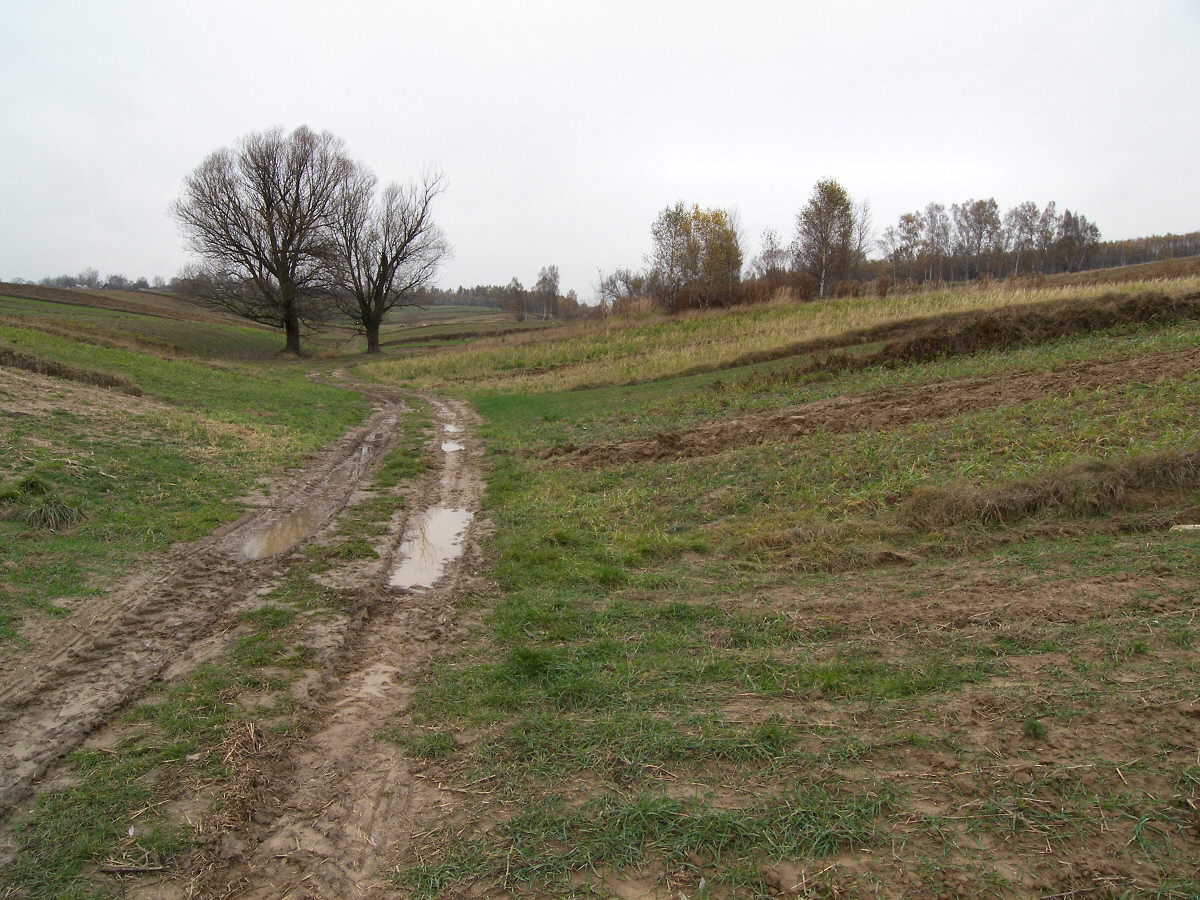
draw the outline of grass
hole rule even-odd
[[[1195,665],[1188,622],[1195,591],[1152,592],[1134,560],[1151,558],[1181,575],[1200,562],[1195,540],[1159,537],[1164,522],[1192,514],[1200,499],[1183,463],[1200,443],[1191,411],[1200,399],[1200,382],[1187,372],[1095,389],[1077,390],[875,430],[814,431],[694,457],[575,467],[539,455],[561,444],[602,444],[825,398],[946,384],[957,378],[1004,378],[1078,363],[1194,351],[1200,342],[1192,324],[1120,326],[1032,345],[898,366],[780,378],[780,362],[604,389],[558,390],[564,383],[621,382],[640,339],[657,362],[641,370],[648,378],[693,367],[696,359],[658,357],[664,341],[714,354],[708,328],[748,333],[765,321],[806,312],[771,308],[699,321],[633,324],[611,336],[602,352],[584,331],[517,346],[455,352],[374,369],[466,388],[485,420],[498,601],[479,635],[457,656],[436,665],[395,734],[456,734],[454,753],[428,759],[455,783],[473,785],[456,824],[396,859],[398,883],[423,896],[445,896],[481,884],[523,893],[603,890],[623,873],[650,871],[661,888],[760,896],[773,890],[763,874],[776,861],[834,853],[839,842],[794,843],[772,830],[773,810],[788,808],[791,772],[818,772],[839,796],[884,798],[852,845],[899,848],[907,873],[938,890],[1007,897],[1015,865],[1053,895],[1063,882],[1039,861],[1050,833],[1066,858],[1109,839],[1118,865],[1131,896],[1172,895],[1197,847],[1169,800],[1190,743],[1169,717],[1142,720],[1147,736],[1069,743],[1096,718],[1125,716],[1129,701],[1113,684],[1140,683],[1166,708],[1186,696]],[[831,890],[900,889],[883,854],[822,863]],[[1005,610],[1078,585],[1109,583],[1114,572],[1126,573],[1131,587],[1024,619]],[[1028,759],[1066,740],[1069,765],[1049,780],[1011,780]],[[711,869],[690,856],[693,827],[713,830],[733,850]],[[1162,756],[1131,776],[1125,741],[1154,740]],[[1052,806],[1047,793],[1098,766],[1104,777]],[[1007,841],[1005,870],[971,847]],[[936,494],[956,512],[921,517]],[[1017,512],[989,515],[1018,496],[1035,496]],[[844,316],[888,316],[878,308],[843,311]],[[737,841],[730,820],[755,823]],[[635,826],[662,809],[664,826]],[[913,809],[931,804],[943,812],[921,819]]]
[[[554,797],[511,818],[484,841],[453,843],[440,853],[445,861],[407,869],[397,879],[420,897],[435,897],[466,882],[487,879],[507,890],[535,885],[568,886],[571,873],[635,868],[651,860],[670,866],[717,867],[711,883],[731,887],[766,888],[762,874],[739,865],[749,850],[767,843],[780,858],[822,856],[874,840],[877,819],[892,801],[887,791],[838,790],[827,785],[797,785],[790,793],[777,799],[736,809],[715,810],[702,803],[684,801],[656,794],[644,794],[626,798],[602,797],[573,808]]]
[[[422,387],[441,386],[529,393],[635,383],[727,368],[747,359],[787,355],[792,345],[920,315],[992,308],[1068,297],[1085,299],[1112,293],[1133,294],[1149,286],[1135,282],[1126,284],[1042,289],[992,287],[878,298],[820,301],[800,305],[778,302],[747,310],[573,326],[546,336],[533,334],[472,344],[428,357],[373,362],[359,367],[361,375],[384,382]],[[1165,282],[1172,295],[1192,293],[1200,286],[1200,277]]]
[[[146,392],[143,398],[99,403],[74,382],[59,382],[44,404],[22,404],[0,422],[0,442],[6,450],[0,469],[0,565],[4,565],[7,589],[0,590],[0,636],[15,637],[21,618],[34,610],[68,612],[74,600],[98,590],[135,555],[159,552],[175,541],[195,539],[241,514],[235,498],[248,493],[256,479],[281,471],[329,442],[365,415],[366,401],[353,392],[309,381],[301,368],[217,365],[180,359],[166,360],[133,351],[80,343],[34,331],[0,327],[0,343],[87,369],[121,374]],[[20,487],[31,479],[48,488],[39,496]]]
[[[1039,344],[859,370],[801,371],[808,360],[782,357],[797,342],[911,315],[1106,293],[1106,287],[1048,292],[977,291],[820,304],[546,331],[368,363],[372,376],[467,393],[485,421],[489,574],[498,589],[477,631],[418,682],[405,714],[379,733],[446,790],[443,806],[417,810],[416,839],[388,861],[388,876],[403,895],[431,897],[497,889],[521,896],[611,896],[624,878],[672,895],[762,897],[802,887],[832,895],[1064,896],[1091,888],[1126,897],[1196,897],[1194,700],[1200,665],[1194,637],[1200,547],[1193,533],[1166,531],[1171,522],[1197,520],[1200,498],[1186,462],[1200,447],[1195,417],[1200,381],[1186,367],[953,412],[936,420],[915,416],[878,428],[808,430],[751,444],[736,440],[696,457],[576,466],[546,450],[614,443],[844,396],[870,399],[923,386],[951,392],[957,379],[1005,380],[1101,360],[1133,366],[1200,349],[1194,324],[1119,326]],[[218,667],[243,692],[275,692],[312,659],[302,633],[309,616],[337,615],[350,600],[312,581],[314,573],[369,556],[405,482],[423,473],[429,411],[418,407],[404,424],[404,446],[383,463],[377,497],[352,508],[337,543],[312,550],[244,620]],[[207,761],[224,725],[208,720],[207,687],[159,696],[136,716],[154,748],[179,747],[149,767],[151,784],[168,784],[180,751]],[[12,508],[58,496],[81,510],[80,522],[38,540],[74,539],[98,512],[59,453],[7,473],[0,501]],[[77,366],[121,372],[171,411],[240,425],[237,415],[149,363],[109,356],[78,359]],[[196,378],[248,373],[297,392],[287,363],[266,371],[226,363]],[[82,590],[92,576],[65,554],[47,561],[45,577]],[[68,417],[47,415],[32,436],[87,431]],[[30,337],[28,352],[54,357],[56,337]],[[287,729],[287,703],[253,715]],[[1178,295],[1196,290],[1194,279],[1159,287]],[[157,854],[169,859],[170,831]]]

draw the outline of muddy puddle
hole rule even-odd
[[[461,427],[455,424],[443,424],[443,430],[447,433],[461,433],[462,430]]]
[[[243,561],[257,560],[283,552],[299,544],[310,534],[317,517],[316,511],[311,509],[302,509],[280,520],[247,540],[239,554],[239,559]]]
[[[454,452],[464,450],[464,445],[456,441],[443,441],[441,444],[441,448],[443,452]]]
[[[423,514],[414,531],[399,545],[398,552],[403,561],[392,571],[389,582],[392,587],[419,588],[432,586],[442,575],[447,565],[461,554],[466,531],[474,513],[464,508],[432,507]]]

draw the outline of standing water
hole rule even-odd
[[[240,558],[243,562],[256,560],[282,552],[300,543],[308,534],[316,519],[316,512],[311,509],[302,509],[278,521],[266,529],[247,540],[240,553]]]
[[[462,508],[432,507],[426,511],[409,537],[397,548],[403,560],[392,573],[389,580],[390,586],[409,588],[431,586],[443,573],[447,564],[461,555],[465,532],[473,517],[472,511]]]

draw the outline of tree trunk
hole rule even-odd
[[[285,315],[284,323],[286,339],[284,353],[300,356],[300,324],[298,316],[294,312],[290,312]]]
[[[367,353],[380,353],[380,327],[379,323],[373,322],[368,322],[365,329],[367,340]]]

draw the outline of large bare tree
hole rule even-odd
[[[418,181],[403,185],[392,183],[377,197],[375,175],[366,167],[356,164],[339,193],[338,210],[332,231],[337,252],[335,305],[366,333],[368,353],[380,352],[380,328],[385,315],[394,307],[411,304],[418,293],[434,281],[439,266],[449,255],[449,246],[441,229],[432,222],[431,203],[445,189],[442,174],[428,169]]]
[[[334,224],[341,188],[353,168],[341,140],[326,132],[316,133],[303,125],[288,135],[278,128],[246,136],[233,148],[223,148],[210,155],[185,179],[182,194],[171,209],[191,247],[205,261],[202,298],[247,319],[282,328],[286,335],[285,353],[299,354],[302,325],[319,320],[328,308],[331,249],[330,228]]]

